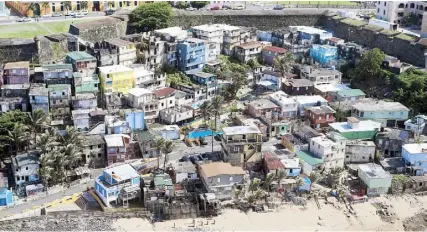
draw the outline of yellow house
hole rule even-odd
[[[25,16],[31,17],[35,15],[42,15],[51,14],[54,12],[63,13],[61,12],[66,12],[68,7],[70,11],[74,11],[87,10],[90,12],[103,12],[110,9],[116,10],[123,9],[133,9],[139,5],[143,4],[145,1],[56,1],[48,2],[26,1],[6,1],[6,6],[19,13]]]
[[[120,93],[126,95],[129,89],[133,88],[135,84],[134,72],[131,68],[121,65],[113,65],[111,66],[99,67],[99,77],[101,85],[101,90],[102,94],[109,93]]]

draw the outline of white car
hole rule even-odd
[[[47,18],[52,17],[52,14],[47,14],[40,16],[43,18]]]
[[[22,17],[24,18],[20,18],[15,21],[18,22],[29,22],[33,20],[27,17]]]
[[[237,5],[232,8],[235,10],[242,10],[246,8],[242,5]]]
[[[71,17],[76,18],[82,18],[84,15],[80,13],[76,13]]]
[[[190,8],[186,8],[186,11],[195,11],[196,9],[192,7],[188,7]]]
[[[88,13],[88,10],[82,10],[81,9],[80,14],[85,15],[89,14]]]
[[[64,15],[66,16],[74,16],[76,13],[72,11],[70,11],[66,14]]]

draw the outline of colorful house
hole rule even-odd
[[[192,71],[201,71],[204,66],[205,62],[205,55],[206,42],[203,40],[195,38],[189,38],[184,41],[179,41],[177,45],[178,63],[178,67],[181,71],[185,72]]]
[[[37,109],[41,109],[45,112],[43,113],[49,114],[49,90],[46,88],[44,84],[38,83],[32,83],[29,92],[29,99],[33,114]]]
[[[79,72],[75,72],[73,73],[74,83],[74,90],[76,94],[79,93],[97,93],[99,90],[99,85],[100,81],[99,80],[98,75],[94,74],[87,76]]]
[[[263,48],[261,54],[261,60],[266,64],[272,66],[274,65],[274,62],[276,58],[284,55],[287,51],[286,49],[274,46],[267,46]]]
[[[133,69],[122,65],[114,65],[112,66],[99,67],[99,77],[101,85],[101,91],[104,95],[104,93],[118,93],[126,95],[129,89],[133,88],[135,84],[134,74]]]
[[[311,172],[316,170],[320,169],[324,162],[323,161],[323,160],[317,157],[310,153],[311,152],[306,151],[298,150],[300,151],[296,151],[296,155],[300,160],[302,166],[302,170],[306,175],[310,175]]]
[[[374,138],[376,134],[381,128],[381,123],[370,120],[359,121],[357,118],[352,117],[348,117],[346,122],[337,122],[329,124],[330,129],[339,133],[347,139],[352,140],[358,139],[363,140],[370,140]]]
[[[38,181],[40,178],[39,173],[39,169],[40,165],[38,155],[39,155],[37,151],[31,151],[27,153],[20,154],[12,158],[12,166],[13,177],[15,180],[16,185],[19,185],[27,183],[34,181]]]
[[[372,163],[362,164],[358,165],[358,176],[366,188],[366,192],[368,196],[377,196],[383,194],[387,194],[391,185],[392,179],[392,175],[386,171],[379,165]]]
[[[29,61],[21,61],[23,62],[18,62],[6,63],[3,69],[3,83],[6,84],[22,84],[29,83],[29,75],[30,77],[29,68]]]
[[[5,187],[0,187],[0,206],[12,206],[13,204],[13,195],[11,190],[9,190]]]
[[[335,66],[338,58],[338,48],[334,46],[313,44],[310,49],[310,57],[312,57],[314,61],[319,63],[325,66]]]
[[[85,52],[78,51],[74,51],[67,54],[65,61],[67,63],[72,64],[74,73],[75,72],[79,72],[83,74],[82,75],[86,76],[90,76],[94,74],[95,74],[97,66],[97,62],[96,58]]]
[[[395,127],[399,124],[404,124],[404,121],[408,119],[409,109],[405,106],[398,102],[389,102],[381,100],[374,100],[370,102],[358,102],[352,106],[352,116],[357,118],[361,120],[365,120],[369,119],[375,121],[380,122],[383,127]]]
[[[138,172],[129,164],[125,164],[123,165],[117,166],[106,169],[103,172],[95,181],[95,191],[97,195],[107,207],[111,207],[111,202],[115,202],[117,205],[120,201],[125,204],[127,200],[135,198],[139,196],[140,192],[140,178]]]
[[[415,143],[411,144],[406,144],[402,146],[402,157],[404,160],[408,171],[408,168],[410,173],[410,174],[416,176],[421,176],[427,173],[427,143],[423,143],[419,144],[418,143]]]

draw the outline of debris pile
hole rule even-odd
[[[427,229],[427,213],[420,213],[408,218],[403,221],[403,226],[406,232],[407,231],[426,231]]]

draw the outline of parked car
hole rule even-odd
[[[274,6],[273,10],[283,10],[285,7],[281,5],[278,5]]]
[[[222,135],[218,134],[214,136],[214,139],[217,141],[221,141],[221,136]]]
[[[235,5],[233,9],[236,10],[241,10],[245,9],[244,5],[236,5],[236,7]]]
[[[53,12],[52,15],[52,17],[60,17],[64,15],[62,14],[57,12]]]
[[[112,9],[105,11],[105,13],[108,17],[108,15],[113,15],[115,12],[115,10],[110,10]]]
[[[227,5],[223,5],[222,8],[224,10],[230,10],[233,8],[231,6]]]
[[[84,17],[84,15],[79,13],[77,13],[73,15],[73,18],[80,18]]]
[[[189,158],[190,160],[190,162],[194,163],[192,164],[202,163],[200,162],[204,159],[199,155],[194,155]]]
[[[215,6],[211,7],[211,10],[220,10],[220,7],[218,6]]]
[[[46,14],[41,16],[43,18],[48,18],[54,16],[51,14]]]
[[[22,17],[24,18],[20,18],[15,21],[20,22],[29,22],[33,20],[27,17]]]
[[[190,8],[187,8],[184,10],[189,11],[195,11],[196,9],[192,7],[188,7]]]
[[[200,137],[199,142],[200,140],[201,145],[207,145],[208,143],[204,137]]]
[[[188,162],[190,160],[188,155],[187,155],[183,156],[183,157],[179,159],[179,162]]]
[[[85,15],[89,14],[88,13],[88,10],[82,10],[81,9],[80,14]]]

